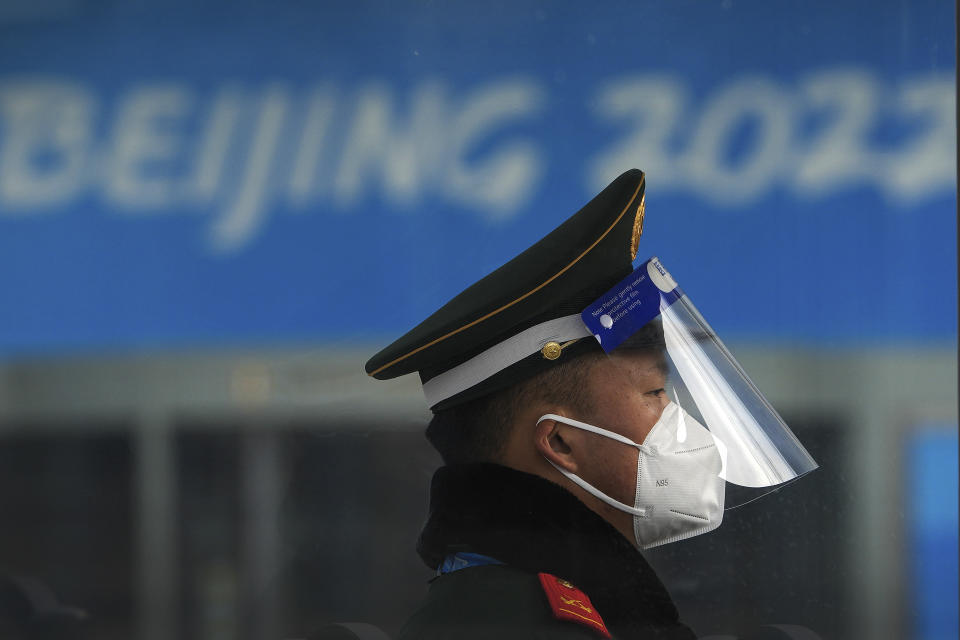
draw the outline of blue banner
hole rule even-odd
[[[0,354],[207,344],[252,344],[390,336],[409,329],[454,294],[543,236],[624,170],[635,166],[647,171],[647,215],[640,256],[658,255],[724,337],[819,343],[870,343],[955,340],[956,322],[954,23],[952,2],[775,2],[729,0],[591,4],[566,2],[378,3],[141,2],[112,4],[77,0],[7,0],[0,16]],[[762,301],[746,316],[729,293],[746,287]]]
[[[906,522],[910,543],[910,578],[909,591],[912,597],[910,626],[914,637],[926,640],[945,640],[956,638],[960,629],[957,604],[960,591],[958,572],[958,437],[956,425],[922,425],[911,437],[908,443],[906,459],[907,493],[905,501]]]

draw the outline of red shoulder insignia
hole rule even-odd
[[[565,580],[547,573],[539,573],[538,576],[554,615],[557,619],[580,623],[598,631],[602,636],[609,639],[611,636],[602,619],[590,601],[587,595]]]

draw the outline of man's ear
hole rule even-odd
[[[577,473],[578,467],[572,445],[576,439],[575,428],[548,418],[537,423],[534,433],[534,445],[538,453],[548,460],[561,468],[573,473]]]

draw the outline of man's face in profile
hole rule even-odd
[[[660,352],[652,350],[626,350],[602,357],[591,365],[587,378],[589,409],[586,415],[572,416],[579,420],[615,432],[641,445],[670,401],[666,391],[667,377],[664,357]],[[638,458],[639,452],[634,448],[599,435],[592,434],[588,454],[582,464],[581,476],[586,478],[603,492],[626,504],[634,504]],[[631,515],[613,510],[609,516],[629,520]]]

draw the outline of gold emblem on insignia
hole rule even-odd
[[[575,589],[574,585],[567,581],[562,579],[558,579],[558,584],[567,588],[571,589]]]
[[[582,600],[576,599],[570,599],[560,596],[561,601],[565,604],[579,607],[583,611],[587,613],[592,613],[593,609],[584,604]]]
[[[630,249],[631,253],[631,260],[635,260],[639,246],[639,240],[642,235],[645,211],[645,195],[642,197],[637,209],[634,222]]]
[[[546,343],[541,350],[543,357],[549,360],[555,360],[560,357],[562,350],[561,344],[552,341]]]

